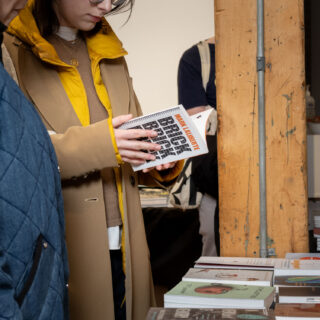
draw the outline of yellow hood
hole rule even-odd
[[[8,28],[8,32],[30,46],[34,54],[42,60],[55,65],[64,66],[68,67],[68,65],[61,61],[53,46],[48,41],[42,37],[32,14],[33,4],[34,6],[34,0],[29,0],[27,5],[11,23]],[[122,46],[122,44],[115,34],[110,26],[104,18],[102,21],[102,28],[98,33],[90,37],[86,37],[87,46],[91,58],[95,60],[108,59],[114,59],[126,55],[127,53]]]

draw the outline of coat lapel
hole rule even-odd
[[[46,66],[28,50],[22,48],[19,51],[20,76],[27,92],[38,109],[40,113],[47,123],[58,133],[64,133],[70,126],[77,125],[81,125],[79,120],[61,83],[58,73],[55,69]],[[33,70],[37,70],[35,75]]]
[[[33,55],[33,53],[24,48],[20,47],[19,54],[20,76],[27,92],[38,109],[41,115],[56,133],[64,133],[70,126],[81,125],[60,80],[58,73],[54,68],[50,68]],[[131,81],[127,78],[124,63],[119,59],[113,60],[105,60],[100,63],[100,69],[103,82],[106,86],[110,101],[113,114],[113,117],[129,113],[129,105],[130,93],[128,81]],[[37,70],[36,77],[33,70]]]
[[[100,69],[103,82],[106,86],[111,105],[113,116],[114,117],[121,115],[128,114],[129,110],[129,87],[124,65],[120,59],[116,59],[114,60],[103,60],[100,64]]]

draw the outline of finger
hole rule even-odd
[[[119,150],[121,157],[125,157],[131,159],[138,159],[142,161],[151,161],[155,160],[155,156],[150,153],[140,151],[136,151],[125,149],[121,149],[123,150]]]
[[[119,149],[124,149],[136,151],[146,150],[147,151],[158,151],[162,148],[161,147],[159,144],[148,142],[136,140],[119,140],[117,144]]]
[[[129,114],[125,115],[121,115],[116,117],[112,119],[112,124],[114,128],[117,128],[126,122],[132,119],[133,117],[133,115],[132,114]]]
[[[125,129],[127,130],[118,129],[117,132],[117,136],[118,134],[120,138],[127,139],[131,139],[150,138],[154,138],[158,136],[157,132],[153,130],[135,129]]]
[[[133,159],[125,157],[122,157],[122,160],[125,162],[129,163],[133,165],[140,165],[144,163],[145,163],[145,161],[140,159]]]

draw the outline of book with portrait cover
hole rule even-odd
[[[174,320],[178,319],[201,320],[222,320],[226,319],[253,320],[274,320],[274,313],[272,310],[260,309],[218,309],[180,308],[150,308],[150,309],[147,315],[146,320]]]
[[[182,280],[185,281],[208,282],[224,283],[237,284],[252,285],[265,286],[272,286],[273,272],[264,270],[255,270],[233,269],[230,270],[226,269],[190,268],[187,273],[183,276]]]
[[[185,308],[225,308],[248,309],[260,309],[269,308],[274,299],[274,287],[258,286],[236,285],[232,284],[212,283],[200,282],[180,281],[177,285],[164,295],[164,307]]]
[[[320,304],[286,304],[282,303],[280,304],[276,304],[274,314],[275,312],[275,318],[278,320],[319,320],[320,318]]]
[[[154,130],[159,134],[154,138],[144,138],[143,141],[156,143],[161,145],[161,149],[150,153],[155,155],[156,159],[152,161],[147,161],[140,165],[133,166],[133,170],[136,171],[175,161],[200,155],[208,152],[206,140],[206,131],[209,117],[214,110],[213,108],[203,111],[190,117],[182,105],[178,105],[164,110],[132,119],[120,126],[120,129],[143,129]]]

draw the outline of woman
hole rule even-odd
[[[132,7],[132,2],[127,0],[112,4],[110,0],[95,1],[91,0],[30,0],[27,6],[11,24],[8,30],[10,34],[5,41],[16,69],[20,86],[35,105],[50,133],[57,155],[61,174],[66,216],[67,242],[70,265],[70,277],[69,286],[71,319],[133,319],[140,320],[145,318],[148,308],[154,304],[154,298],[148,251],[137,185],[141,183],[169,183],[178,175],[181,165],[169,164],[158,167],[147,175],[143,173],[137,174],[132,171],[131,165],[154,159],[154,156],[139,150],[159,150],[159,145],[136,140],[145,137],[155,136],[156,132],[149,130],[118,130],[118,126],[141,113],[124,60],[125,51],[103,16],[109,12],[127,6]]]

